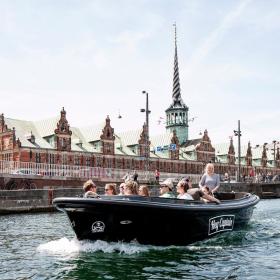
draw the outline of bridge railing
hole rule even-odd
[[[133,171],[129,169],[106,168],[98,167],[79,166],[59,164],[34,163],[30,162],[6,161],[0,161],[0,174],[12,174],[15,176],[19,175],[24,176],[39,176],[48,178],[51,177],[63,177],[87,179],[91,178],[94,179],[108,179],[114,181],[114,180],[118,181],[123,179],[128,173],[132,177]],[[160,172],[160,180],[163,180],[167,178],[171,178],[176,179],[188,176],[190,177],[193,183],[198,183],[200,176],[199,174],[192,174],[172,173]],[[155,180],[154,172],[150,171],[136,170],[138,174],[138,180],[147,180],[151,181]]]

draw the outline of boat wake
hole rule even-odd
[[[137,241],[128,243],[118,242],[108,242],[100,240],[94,241],[85,240],[81,241],[75,238],[71,239],[71,240],[65,237],[60,239],[41,244],[37,248],[37,252],[49,255],[67,256],[72,257],[70,256],[76,255],[83,252],[90,252],[117,253],[126,255],[130,255],[144,253],[151,251],[166,251],[174,249],[192,251],[196,251],[205,250],[210,248],[213,250],[221,250],[224,248],[216,244],[203,244],[202,242],[198,242],[192,245],[184,246],[162,246],[144,245],[137,243]]]
[[[128,243],[116,242],[108,242],[99,240],[95,241],[80,241],[74,238],[70,240],[65,237],[60,239],[52,241],[42,244],[37,247],[37,252],[55,255],[70,255],[82,252],[96,252],[113,253],[113,252],[117,253],[130,255],[149,251],[153,246],[149,246],[141,245],[135,242]]]

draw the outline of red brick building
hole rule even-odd
[[[142,129],[117,134],[111,124],[109,115],[102,125],[83,128],[71,127],[67,120],[65,108],[61,108],[60,117],[41,121],[28,121],[5,118],[4,114],[0,114],[0,161],[34,163],[42,164],[84,167],[97,167],[117,169],[144,170],[148,160],[148,169],[152,172],[157,169],[161,172],[187,174],[201,174],[206,163],[210,161],[216,162],[216,171],[222,174],[226,172],[233,174],[237,171],[235,150],[232,139],[226,144],[215,148],[212,144],[207,129],[200,139],[189,139],[189,131],[188,108],[181,96],[177,50],[177,42],[175,37],[175,47],[172,102],[166,111],[166,130],[163,134],[147,136],[148,130],[145,122]],[[257,149],[252,152],[252,148],[249,143],[246,149],[242,148],[241,158],[242,162],[241,172],[248,175],[254,165],[257,172],[270,172],[275,173],[279,172],[280,160],[279,147],[274,145],[274,157],[272,161],[266,153],[267,149],[265,144],[260,156],[256,153]],[[147,145],[147,137],[149,140]]]

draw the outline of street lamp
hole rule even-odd
[[[147,175],[149,168],[149,156],[150,152],[149,141],[149,114],[151,111],[149,109],[149,93],[145,91],[141,91],[143,92],[141,93],[146,95],[146,108],[139,111],[147,113],[146,114],[146,123],[145,146],[145,158],[146,156],[145,167],[146,175]]]
[[[234,135],[237,136],[238,136],[238,172],[237,176],[238,182],[240,182],[240,178],[241,162],[241,138],[240,140],[241,136],[240,125],[240,120],[238,120],[238,130],[234,130]]]

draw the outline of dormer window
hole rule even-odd
[[[35,144],[35,137],[32,132],[32,130],[30,134],[26,136],[27,140],[33,144]]]
[[[81,148],[83,147],[83,144],[82,139],[81,141],[80,139],[76,145]]]

